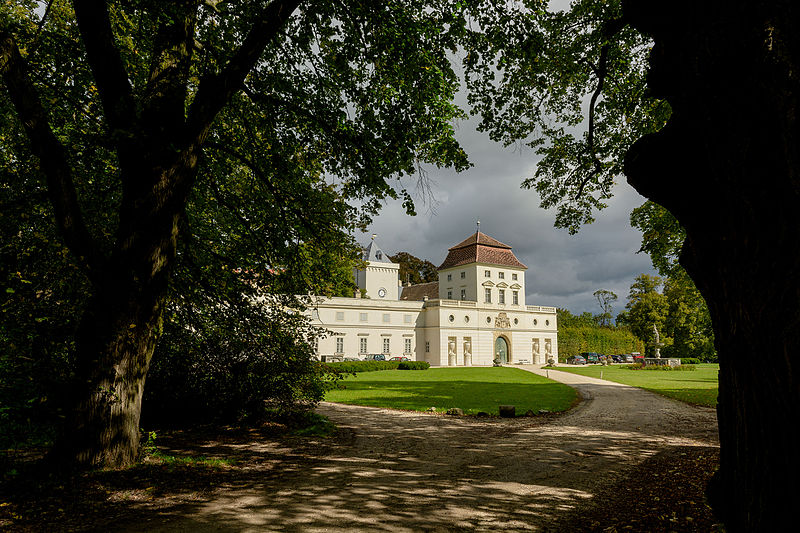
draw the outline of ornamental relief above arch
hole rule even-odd
[[[499,329],[509,329],[511,326],[509,318],[505,312],[500,312],[495,319],[495,327]]]

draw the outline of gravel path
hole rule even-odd
[[[548,377],[575,387],[585,400],[567,415],[550,418],[522,418],[511,420],[465,418],[326,403],[317,409],[343,428],[340,437],[306,449],[264,449],[276,458],[272,467],[254,481],[220,486],[207,498],[178,515],[155,517],[148,523],[135,526],[152,531],[374,531],[397,532],[436,531],[559,531],[558,523],[590,504],[592,498],[658,451],[677,446],[718,446],[716,417],[713,409],[693,407],[636,388],[550,369]],[[544,376],[546,371],[532,365],[521,367]]]

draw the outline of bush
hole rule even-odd
[[[354,373],[397,369],[400,363],[397,361],[347,361],[343,362],[338,362],[326,363],[325,365],[331,372],[348,373]]]
[[[680,358],[682,365],[692,365],[701,363],[699,358],[687,357],[689,358]]]
[[[312,407],[323,398],[326,391],[334,385],[338,375],[327,371],[323,364],[315,360],[315,349],[306,339],[313,334],[301,316],[285,312],[281,308],[256,305],[247,299],[192,308],[175,305],[168,309],[163,335],[151,364],[143,399],[142,418],[144,427],[155,425],[170,426],[212,422],[233,423],[270,417],[276,412],[285,413]]]
[[[430,368],[430,364],[428,362],[420,361],[404,361],[400,362],[397,368],[399,370],[426,370]]]

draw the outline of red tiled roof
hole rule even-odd
[[[477,232],[449,250],[448,255],[443,263],[439,266],[438,270],[442,270],[476,262],[519,268],[528,268],[514,256],[511,247],[480,232]]]
[[[438,299],[439,295],[439,281],[423,283],[403,287],[403,288],[400,298],[401,300],[422,301],[426,295],[430,299]]]

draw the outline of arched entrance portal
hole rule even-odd
[[[506,339],[503,337],[498,337],[495,342],[495,358],[500,360],[500,363],[503,364],[508,363],[508,345]]]

